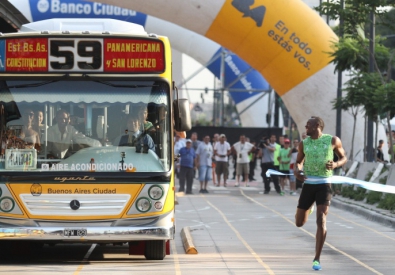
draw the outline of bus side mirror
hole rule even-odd
[[[177,99],[179,100],[174,100],[173,104],[174,112],[174,121],[175,125],[174,126],[176,131],[188,131],[192,128],[190,112],[189,103],[190,102],[186,99]]]

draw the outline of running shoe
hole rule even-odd
[[[309,214],[310,215],[314,212],[314,208],[315,208],[314,204],[313,204],[310,209]]]
[[[239,187],[239,183],[237,183],[236,182],[235,187]]]
[[[312,269],[317,271],[322,270],[321,266],[319,261],[313,261],[313,264]]]

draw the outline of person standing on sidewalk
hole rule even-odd
[[[291,150],[289,147],[290,145],[290,140],[288,139],[284,139],[284,148],[281,148],[279,154],[278,158],[279,164],[279,171],[286,175],[281,175],[280,178],[280,185],[283,193],[285,190],[286,181],[289,180],[289,174],[288,176],[290,164],[290,158],[289,154]]]
[[[281,190],[278,180],[278,176],[274,175],[267,177],[266,173],[268,169],[272,169],[275,170],[274,163],[274,153],[276,149],[276,143],[265,137],[264,137],[262,142],[260,146],[262,146],[260,151],[261,163],[261,175],[263,179],[264,185],[264,194],[269,194],[270,190],[270,182],[272,177],[273,181],[277,193],[281,195],[285,195],[284,194]]]
[[[215,154],[213,154],[212,159],[212,176],[213,184],[215,187],[217,183],[216,174],[215,169],[216,171],[216,163]],[[219,141],[219,135],[220,134],[216,133],[213,135],[212,144],[213,149],[215,148],[215,144]]]
[[[179,182],[180,186],[179,188],[179,192],[184,192],[184,190],[186,194],[192,194],[192,188],[194,176],[194,171],[196,167],[195,164],[195,157],[196,157],[194,149],[192,147],[192,142],[189,138],[186,141],[186,146],[180,149],[179,152],[181,158],[180,161],[180,167]],[[185,189],[185,181],[186,183],[186,192]]]
[[[245,186],[249,186],[248,184],[249,164],[250,161],[248,156],[251,151],[255,149],[254,145],[249,142],[246,141],[246,139],[245,135],[241,135],[240,137],[240,141],[236,143],[232,146],[231,151],[235,152],[236,158],[237,156],[236,175],[236,182],[235,187],[238,187],[240,184],[240,176],[244,174],[244,184]]]
[[[343,166],[348,161],[341,141],[338,137],[323,133],[324,123],[320,117],[313,116],[307,122],[305,127],[308,137],[299,143],[296,165],[294,172],[295,176],[304,183],[299,200],[295,217],[295,223],[297,227],[301,227],[307,222],[310,212],[309,210],[315,202],[317,207],[316,222],[317,226],[316,237],[315,256],[313,260],[313,270],[321,270],[320,257],[327,233],[326,222],[326,217],[329,211],[329,206],[332,198],[331,177],[335,168]],[[338,161],[334,163],[333,158],[334,151],[338,157]]]
[[[249,155],[249,161],[250,159],[249,168],[250,168],[249,173],[249,182],[257,180],[254,177],[255,175],[256,161],[258,157],[259,151],[259,149],[255,147],[255,149],[250,152]],[[251,143],[255,146],[256,146],[256,142],[254,141],[252,142]]]
[[[223,184],[225,188],[227,184],[226,182],[228,177],[229,170],[228,167],[228,157],[230,154],[231,150],[230,144],[226,141],[226,137],[223,133],[220,136],[219,142],[216,143],[214,147],[214,152],[216,160],[216,166],[217,182],[218,180],[217,187],[221,186],[220,185],[221,176],[223,173],[224,182]]]
[[[193,132],[191,135],[190,139],[191,139],[192,143],[192,147],[196,153],[197,149],[202,142],[198,140],[198,136],[197,132]],[[197,174],[198,174],[198,172],[200,171],[196,170],[194,172],[194,178],[195,176],[197,180],[199,178]]]
[[[207,188],[207,184],[210,179],[211,181],[212,165],[212,157],[214,153],[213,147],[210,143],[210,136],[206,135],[208,136],[205,136],[203,142],[199,144],[199,145],[196,152],[196,167],[198,168],[199,172],[200,189],[199,193],[208,193]]]
[[[290,187],[291,191],[290,194],[294,196],[298,195],[296,191],[298,187],[296,184],[296,180],[294,174],[294,168],[296,161],[298,151],[298,147],[299,143],[298,139],[294,139],[296,140],[293,140],[293,147],[289,153],[290,161],[290,168],[289,173],[291,174],[290,177]],[[301,186],[299,187],[302,187],[302,183]]]

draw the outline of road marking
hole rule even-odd
[[[97,244],[92,244],[92,245],[88,251],[85,255],[83,259],[81,264],[79,265],[77,269],[73,274],[74,275],[78,275],[79,273],[82,269],[84,266],[84,262],[85,264],[88,260],[91,254],[95,248]]]
[[[395,241],[395,238],[389,236],[384,234],[384,233],[378,231],[367,226],[363,225],[360,224],[350,220],[344,218],[336,214],[331,211],[330,215],[336,216],[337,217],[348,222],[360,227],[364,228],[384,237],[389,239]]]
[[[173,240],[171,240],[170,243],[174,260],[174,264],[175,272],[176,275],[180,275],[181,273],[179,260],[178,255],[176,249],[175,241]]]
[[[325,242],[325,246],[326,245],[332,249],[345,256],[367,269],[374,273],[374,274],[383,275],[383,274],[371,267],[352,256],[343,251],[338,249],[334,246],[327,242]],[[255,203],[276,214],[281,217],[286,221],[294,225],[294,222],[289,219],[285,216],[279,212],[265,205],[246,195],[243,191],[244,190],[240,190],[241,194],[248,199]],[[303,228],[299,227],[298,229],[299,229],[309,235],[315,239],[315,235],[311,233]]]
[[[244,245],[249,251],[254,258],[265,268],[268,273],[269,274],[273,275],[275,274],[267,264],[262,261],[262,260],[256,253],[248,244],[242,237],[240,233],[237,231],[235,227],[231,225],[231,224],[226,217],[224,213],[210,202],[208,201],[206,197],[204,197],[204,198],[209,205],[216,210],[221,215],[223,219],[227,224],[234,232],[238,238]]]

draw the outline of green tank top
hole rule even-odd
[[[305,156],[304,167],[303,169],[307,177],[310,176],[329,177],[333,175],[333,171],[326,169],[326,163],[333,159],[332,136],[328,134],[323,134],[320,138],[316,139],[312,139],[308,136],[303,142],[303,148]]]

